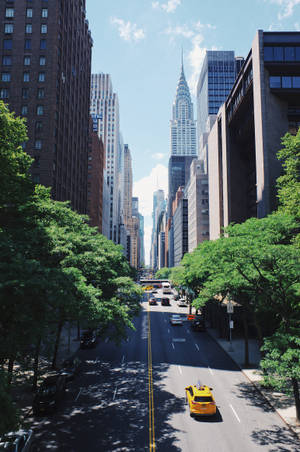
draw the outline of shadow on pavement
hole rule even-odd
[[[281,428],[275,425],[274,425],[272,429],[255,430],[252,434],[252,439],[258,444],[262,446],[269,446],[268,450],[271,452],[291,452],[289,451],[298,452],[299,450],[299,442],[293,434],[288,428]],[[288,443],[289,448],[285,448]],[[292,450],[291,447],[295,447]]]

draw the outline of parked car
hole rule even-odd
[[[149,301],[149,305],[157,305],[157,303],[156,298],[152,297],[154,298],[150,298]]]
[[[185,299],[183,298],[179,298],[177,305],[180,307],[186,307],[187,305],[187,303]]]
[[[216,403],[213,396],[211,392],[212,388],[205,385],[198,386],[194,385],[185,388],[186,394],[187,402],[189,406],[191,416],[196,415],[216,415]]]
[[[170,316],[170,323],[173,325],[183,325],[183,321],[180,315],[174,314]]]
[[[97,343],[97,335],[95,331],[93,330],[87,330],[89,331],[84,331],[81,336],[80,344],[80,348],[83,349],[96,347]]]
[[[60,370],[60,374],[66,377],[66,383],[73,381],[76,376],[78,376],[80,369],[81,361],[76,356],[75,358],[71,358],[64,361],[62,369]]]
[[[192,322],[191,323],[191,328],[195,331],[205,331],[206,329],[205,320],[203,316],[196,316]]]
[[[66,386],[66,376],[59,374],[47,377],[46,377],[38,388],[33,400],[33,414],[42,414],[48,412],[54,411],[57,407],[59,402],[63,397],[65,392]]]
[[[161,298],[161,305],[164,306],[170,306],[170,299],[166,297],[162,297],[164,298]]]
[[[11,432],[7,433],[0,438],[0,451],[15,452],[26,452],[33,451],[32,446],[33,436],[33,432],[31,429],[27,430],[22,429],[15,432]]]

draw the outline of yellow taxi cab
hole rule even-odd
[[[212,388],[205,385],[198,386],[192,385],[185,388],[187,401],[189,406],[191,416],[196,415],[216,415],[216,403],[213,396],[211,392]]]

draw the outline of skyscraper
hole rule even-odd
[[[91,103],[90,108],[92,117],[98,121],[98,134],[104,143],[105,155],[106,181],[109,187],[110,196],[108,217],[109,215],[109,238],[116,243],[118,242],[119,204],[119,193],[118,189],[119,173],[119,149],[120,145],[119,128],[119,106],[117,94],[113,92],[112,82],[109,74],[92,74],[91,89]],[[108,214],[103,211],[103,216]],[[105,206],[105,202],[102,204]]]
[[[63,1],[58,0],[33,2],[25,0],[0,2],[0,16],[2,24],[0,32],[0,63],[1,67],[0,96],[16,114],[27,118],[28,140],[23,148],[34,160],[31,170],[33,181],[52,188],[52,197],[57,200],[71,200],[71,207],[82,213],[86,213],[87,205],[87,168],[89,129],[89,100],[92,39],[89,31],[85,13],[85,0]]]
[[[200,140],[202,134],[206,133],[207,122],[209,115],[217,115],[219,108],[226,99],[233,85],[237,75],[240,70],[243,63],[244,59],[240,57],[235,58],[234,51],[221,51],[207,50],[202,67],[197,86],[197,128],[198,140]]]
[[[197,155],[196,138],[196,122],[194,121],[193,106],[191,99],[189,88],[186,81],[184,73],[183,62],[181,68],[181,73],[177,87],[175,99],[173,103],[171,126],[171,155]]]

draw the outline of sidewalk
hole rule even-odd
[[[245,368],[244,363],[244,340],[241,338],[233,338],[232,343],[232,348],[230,351],[230,344],[228,340],[218,337],[217,329],[207,328],[207,331],[212,338],[216,341],[238,366],[244,374],[249,380],[264,397],[279,415],[291,430],[300,438],[300,424],[296,422],[296,410],[293,398],[277,392],[273,392],[262,388],[259,383],[262,379],[262,377],[259,369],[260,355],[260,351],[258,346],[258,342],[254,339],[249,339],[249,360],[251,364],[248,368]]]

